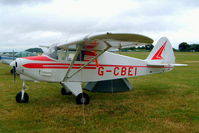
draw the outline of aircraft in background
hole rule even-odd
[[[174,54],[173,49],[169,41],[166,37],[161,38],[157,43],[149,55],[145,60],[135,58],[117,54],[116,53],[108,52],[113,49],[118,49],[130,47],[135,46],[139,46],[153,43],[153,40],[148,37],[142,35],[134,34],[116,34],[108,33],[104,34],[89,36],[81,40],[72,42],[60,45],[54,45],[50,46],[48,52],[41,56],[26,57],[22,58],[18,58],[10,64],[13,68],[16,73],[20,74],[20,77],[23,82],[22,89],[16,96],[16,101],[19,103],[25,103],[29,101],[29,95],[25,92],[27,88],[25,82],[26,81],[36,81],[53,82],[60,83],[62,87],[61,91],[67,94],[72,94],[76,96],[76,104],[89,104],[90,100],[89,96],[83,92],[81,85],[82,82],[90,82],[124,78],[140,76],[171,71],[176,66],[185,66],[185,64],[175,64],[175,58]]]
[[[7,64],[9,65],[10,63],[18,58],[32,56],[36,56],[37,54],[36,53],[28,52],[29,51],[16,52],[12,51],[14,52],[4,53],[6,54],[1,54],[0,59],[2,63]],[[13,69],[12,68],[10,72],[13,73]]]

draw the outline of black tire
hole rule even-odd
[[[63,88],[61,88],[61,94],[64,95],[72,95],[72,92],[68,91],[67,91]]]
[[[89,104],[90,100],[89,96],[85,93],[80,93],[76,98],[76,103],[79,104],[84,104],[85,105]]]
[[[16,102],[19,103],[28,103],[29,99],[29,96],[25,91],[23,99],[21,99],[22,93],[23,92],[19,92],[18,94],[17,92],[16,98]]]
[[[10,73],[13,74],[14,72],[13,68],[12,70],[11,68]]]

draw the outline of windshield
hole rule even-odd
[[[57,46],[56,45],[52,45],[52,47],[51,45],[47,52],[43,53],[46,55],[54,59],[58,59],[57,50]]]

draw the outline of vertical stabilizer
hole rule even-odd
[[[166,37],[163,37],[159,39],[157,43],[154,47],[149,55],[146,60],[149,62],[147,63],[154,64],[152,63],[159,64],[175,64],[175,58],[172,46],[170,42]]]

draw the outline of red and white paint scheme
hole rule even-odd
[[[182,64],[175,64],[175,58],[172,47],[169,41],[166,37],[161,38],[157,43],[147,58],[148,59],[143,60],[113,53],[107,51],[113,48],[115,49],[117,48],[133,46],[145,45],[154,42],[149,38],[141,35],[129,34],[112,34],[108,33],[110,34],[106,34],[88,37],[82,40],[65,44],[58,46],[50,46],[49,51],[45,55],[39,56],[19,58],[12,62],[10,65],[14,67],[16,71],[20,76],[23,81],[35,81],[55,82],[59,83],[63,86],[62,91],[63,93],[68,94],[72,92],[76,97],[77,104],[89,104],[89,96],[82,91],[81,83],[84,82],[98,81],[114,79],[133,77],[145,75],[170,71],[176,66],[185,66]],[[27,102],[28,96],[25,92],[26,87],[24,82],[22,91],[17,94],[16,98],[17,102]]]

